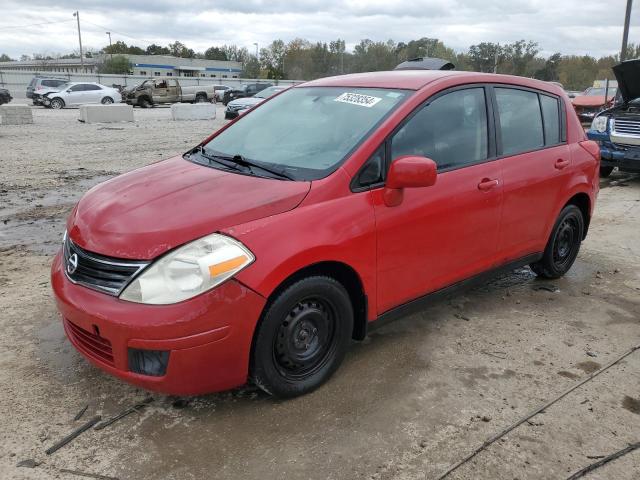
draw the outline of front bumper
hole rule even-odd
[[[601,161],[601,166],[606,167],[617,167],[622,170],[630,172],[640,172],[640,146],[635,146],[627,145],[623,146],[612,143],[608,132],[601,133],[594,130],[588,130],[587,135],[588,139],[596,141],[600,145]]]
[[[65,333],[76,349],[92,363],[103,370],[128,382],[150,390],[176,395],[194,395],[226,390],[242,385],[247,382],[251,344],[255,327],[265,303],[265,299],[235,280],[231,280],[206,293],[180,303],[171,305],[146,305],[129,302],[71,283],[63,272],[60,252],[53,260],[51,280],[57,306],[63,318]],[[132,372],[129,367],[129,349],[169,351],[169,361],[163,376],[151,376]]]

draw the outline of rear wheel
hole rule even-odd
[[[62,109],[65,105],[64,101],[60,98],[59,98],[55,97],[57,98],[53,98],[50,103],[50,107],[54,109]]]
[[[581,211],[576,205],[567,205],[561,212],[555,224],[541,260],[529,266],[538,276],[551,279],[555,279],[564,275],[572,266],[578,254],[584,233],[584,219]]]
[[[114,100],[110,97],[104,97],[101,101],[102,104],[106,105],[113,104],[114,102]]]
[[[601,166],[600,169],[600,176],[601,178],[605,178],[609,177],[614,169],[614,167],[608,166]]]
[[[198,93],[195,98],[195,103],[203,103],[207,102],[207,98],[206,94],[200,93]]]
[[[342,285],[332,278],[317,276],[298,281],[279,294],[267,307],[255,334],[251,362],[251,376],[256,385],[271,395],[283,398],[298,396],[314,390],[326,381],[340,365],[348,348],[353,326],[353,310],[348,293]]]

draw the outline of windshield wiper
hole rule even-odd
[[[225,161],[220,161],[229,159],[225,156],[207,154],[203,146],[196,146],[189,154],[195,153],[199,153],[199,154],[210,162],[215,162],[225,167],[238,171],[244,171],[236,166],[238,165],[232,163],[230,164]]]
[[[239,154],[233,155],[213,154],[207,153],[203,147],[199,147],[201,154],[207,158],[219,159],[232,162],[237,165],[247,167],[252,174],[252,167],[256,167],[275,176],[289,180],[295,180],[292,176],[279,169],[267,166],[260,162],[250,160]]]

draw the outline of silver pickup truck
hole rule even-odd
[[[214,85],[181,86],[178,78],[166,77],[148,79],[141,84],[124,92],[123,97],[127,104],[139,106],[145,108],[158,104],[209,102],[215,101],[214,90]]]

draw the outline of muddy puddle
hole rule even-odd
[[[19,187],[15,185],[0,184],[0,249],[4,249],[18,246],[34,252],[45,254],[54,254],[60,245],[66,219],[73,207],[85,192],[94,186],[115,176],[116,172],[100,171],[96,172],[79,168],[60,175],[58,179],[62,186],[43,190]]]

